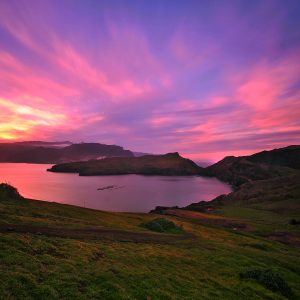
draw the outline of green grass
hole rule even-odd
[[[182,226],[186,233],[193,235],[191,239],[177,241],[173,243],[154,243],[150,240],[145,242],[127,242],[115,240],[74,238],[48,236],[25,233],[9,232],[0,233],[0,299],[148,299],[205,299],[287,299],[279,292],[270,290],[255,280],[246,280],[240,277],[240,273],[251,268],[270,268],[276,270],[291,289],[296,299],[300,297],[300,260],[299,249],[259,236],[252,232],[235,231],[211,224],[204,224],[192,219],[164,216],[178,226]],[[53,203],[0,197],[0,224],[30,224],[36,226],[42,226],[62,228],[88,228],[101,227],[140,232],[152,232],[140,225],[156,219],[158,215],[146,214],[114,213],[104,212]],[[237,213],[241,219],[241,213]],[[153,233],[159,235],[165,233]]]
[[[291,224],[291,219],[300,220],[300,176],[299,173],[293,176],[281,177],[268,180],[254,181],[241,186],[239,190],[231,194],[231,199],[225,201],[223,206],[219,206],[215,212],[220,215],[245,221],[253,226],[257,229],[257,232],[272,231],[282,231],[295,232],[299,233],[300,230],[300,226]]]
[[[241,278],[244,279],[252,279],[264,286],[268,289],[277,293],[281,294],[289,299],[293,298],[293,293],[292,291],[286,282],[281,276],[279,273],[271,269],[267,268],[263,269],[261,268],[257,268],[253,269],[253,268],[240,273]]]

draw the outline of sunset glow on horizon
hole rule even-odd
[[[120,145],[129,150],[151,153],[177,152],[194,160],[216,161],[227,155],[246,155],[259,151],[300,143],[300,2],[295,0],[279,1],[154,1],[38,0],[0,0],[0,141],[46,140],[50,141],[95,142]]]

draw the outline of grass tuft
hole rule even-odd
[[[250,244],[244,244],[244,246],[246,246],[256,249],[264,251],[269,251],[270,249],[270,248],[267,244],[263,243],[252,243]]]
[[[21,196],[16,188],[6,183],[1,183],[0,186],[0,200],[8,200],[6,199],[18,200],[22,199],[22,196]]]
[[[290,226],[291,225],[300,225],[300,220],[292,219],[289,221]]]

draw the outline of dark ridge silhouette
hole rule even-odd
[[[97,143],[90,143],[72,144],[64,147],[60,146],[71,142],[45,142],[33,141],[31,142],[4,143],[0,143],[0,162],[27,163],[43,163],[54,164],[74,161],[96,159],[106,157],[111,157],[115,156],[122,157],[132,157],[133,153],[128,150],[124,150],[123,147],[115,145],[108,145]]]
[[[243,156],[239,157],[229,156],[211,166],[207,167],[204,171],[205,175],[216,177],[237,187],[242,184],[250,181],[267,179],[291,174],[294,169],[300,169],[300,146],[297,145],[287,147],[268,151],[264,151],[248,156]]]

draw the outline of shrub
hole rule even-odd
[[[19,193],[17,189],[14,187],[10,185],[5,183],[1,183],[0,186],[0,200],[11,200],[9,199],[18,200],[22,198],[22,197]]]
[[[299,225],[300,224],[300,220],[292,219],[289,221],[290,226],[291,225]]]
[[[261,268],[256,268],[254,269],[250,269],[240,273],[240,277],[243,279],[253,279],[260,284],[264,286],[268,289],[274,292],[279,293],[288,298],[292,297],[293,294],[291,289],[286,282],[281,276],[278,272],[271,270],[273,269]]]
[[[163,218],[156,218],[147,223],[142,224],[143,226],[144,227],[150,230],[158,232],[162,232],[179,233],[183,232],[183,231],[182,227],[177,225],[173,222],[167,219]]]

